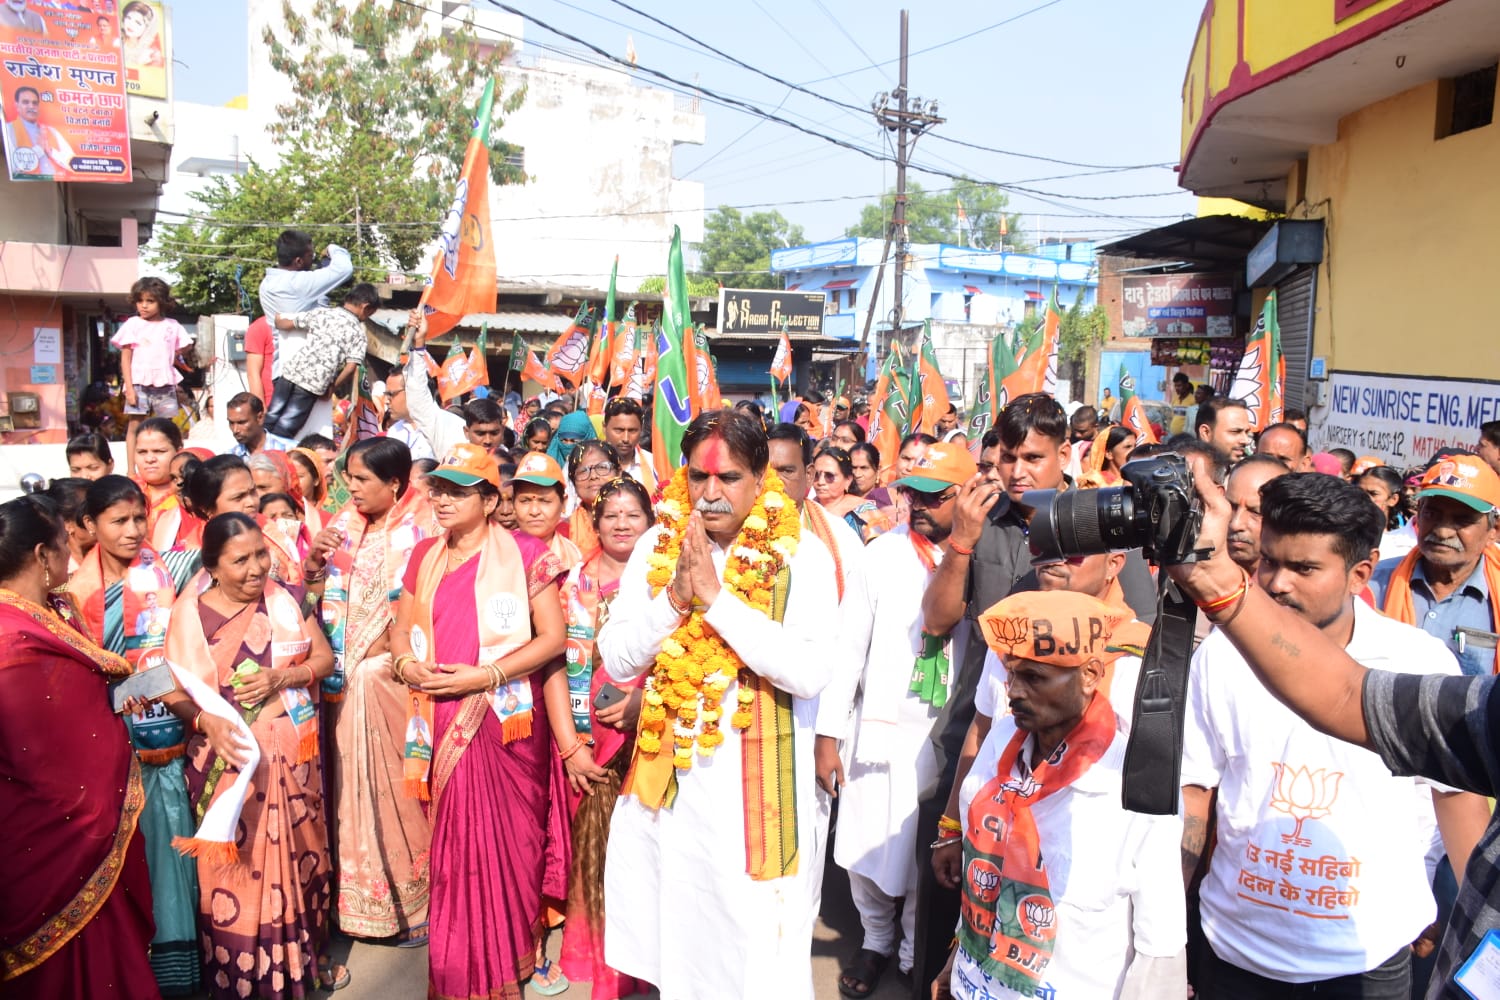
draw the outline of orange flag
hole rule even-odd
[[[522,381],[532,380],[547,388],[557,392],[560,387],[556,378],[549,370],[544,367],[519,333],[516,333],[513,339],[510,370],[519,373]]]
[[[554,374],[565,380],[575,389],[581,387],[585,379],[585,372],[594,324],[594,316],[585,302],[579,309],[572,324],[558,338],[547,352],[547,364]]]
[[[428,338],[438,336],[453,328],[466,314],[493,312],[497,302],[496,267],[488,201],[489,169],[488,135],[494,95],[494,79],[486,83],[466,152],[458,187],[439,233],[440,244],[430,283],[425,287],[421,302],[426,314]]]
[[[785,321],[784,320],[779,341],[770,369],[770,373],[777,382],[787,382],[791,377],[793,370],[792,350]]]
[[[912,406],[911,426],[912,432],[919,431],[930,435],[934,433],[938,420],[947,413],[950,402],[946,385],[939,369],[930,335],[930,321],[925,323],[919,350],[915,353],[916,370],[910,384],[915,388],[915,396]]]
[[[1123,363],[1120,367],[1119,386],[1122,404],[1121,413],[1121,423],[1132,430],[1136,435],[1138,444],[1159,443],[1135,390],[1135,380]]]
[[[693,335],[695,342],[695,356],[697,368],[697,389],[699,404],[699,412],[722,408],[722,397],[717,378],[716,370],[706,334],[700,326]]]
[[[640,352],[639,334],[634,318],[634,303],[627,310],[615,335],[615,341],[608,379],[608,386],[613,387],[625,386],[629,382],[638,360]]]
[[[462,350],[455,342],[443,364],[438,378],[440,401],[445,405],[453,399],[471,391],[481,383],[470,353]]]

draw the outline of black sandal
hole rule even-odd
[[[838,988],[841,995],[852,1000],[862,1000],[872,994],[878,985],[891,960],[891,956],[863,948],[857,951],[849,963],[841,972]],[[846,980],[854,984],[849,986]]]

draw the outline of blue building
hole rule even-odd
[[[984,371],[986,347],[996,334],[1043,310],[1055,287],[1060,304],[1070,308],[1082,289],[1084,306],[1094,305],[1098,283],[1093,242],[1047,244],[1026,254],[940,244],[912,244],[903,292],[903,325],[912,326],[931,319],[937,360],[946,377],[957,384],[968,401]],[[770,271],[783,275],[788,290],[822,291],[827,299],[824,336],[858,341],[871,308],[885,241],[852,237],[771,251]],[[870,338],[866,377],[873,378],[877,357],[883,357],[889,338],[889,320],[893,304],[893,283],[889,272],[880,280],[872,327],[886,336]]]

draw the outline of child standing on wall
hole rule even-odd
[[[174,364],[178,353],[193,344],[192,338],[179,323],[166,315],[174,306],[167,283],[157,277],[146,277],[135,282],[131,289],[131,300],[137,314],[125,322],[111,339],[111,344],[121,351],[121,373],[128,421],[127,448],[128,469],[134,472],[134,441],[137,428],[143,417],[154,416],[172,419],[178,415],[177,385],[182,379]]]

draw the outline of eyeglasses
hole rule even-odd
[[[612,475],[617,472],[616,466],[608,462],[603,462],[592,465],[578,467],[575,472],[575,479],[589,479],[600,478]]]
[[[954,486],[936,494],[923,492],[909,488],[902,489],[912,507],[933,508],[940,507],[957,495],[958,487]]]
[[[841,478],[841,474],[837,472],[821,471],[814,471],[813,476],[814,482],[831,483],[836,482]]]
[[[429,499],[434,504],[456,504],[468,498],[479,495],[477,490],[464,490],[460,491],[438,490],[429,489]]]

